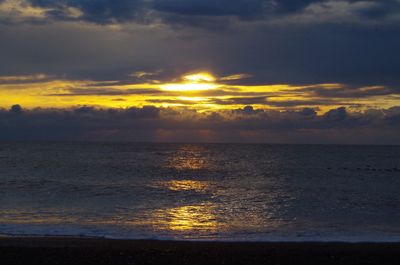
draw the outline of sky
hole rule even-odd
[[[400,0],[124,0],[0,0],[0,141],[21,140],[143,141],[174,142],[310,143],[335,144],[400,144],[400,87]]]

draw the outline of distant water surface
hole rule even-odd
[[[131,238],[260,241],[400,241],[400,146],[270,145],[220,144],[52,143],[0,143],[0,235],[54,235],[103,236],[113,238]]]

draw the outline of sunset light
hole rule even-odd
[[[63,264],[86,265],[178,264],[203,265],[294,265],[348,265],[353,264],[398,265],[400,257],[400,0],[23,0],[0,0],[0,265]]]
[[[217,80],[214,76],[209,73],[205,72],[201,72],[199,73],[191,74],[182,76],[182,82],[178,83],[169,83],[161,85],[161,89],[167,91],[194,91],[211,90],[219,87],[221,85],[214,83]]]
[[[195,83],[208,82],[214,82],[216,79],[213,75],[207,72],[199,72],[201,73],[197,73],[186,75],[183,76],[183,79],[189,82]]]

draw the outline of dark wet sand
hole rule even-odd
[[[251,265],[256,264],[292,264],[303,265],[317,264],[321,265],[338,264],[377,264],[381,265],[390,264],[396,265],[400,264],[400,243],[358,243],[354,244],[346,243],[240,243],[206,242],[157,241],[145,240],[113,240],[90,238],[64,238],[59,237],[43,238],[25,237],[21,238],[14,237],[10,238],[0,238],[0,265],[33,264],[49,265],[64,264],[86,265],[93,264],[99,265],[106,264],[188,264],[192,265],[233,264]]]

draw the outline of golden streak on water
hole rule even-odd
[[[188,191],[190,190],[198,192],[203,192],[210,188],[210,186],[209,182],[205,181],[184,180],[183,180],[173,180],[166,182],[165,185],[169,190],[176,191]]]
[[[210,203],[203,203],[205,204],[183,206],[174,208],[170,208],[165,210],[159,210],[154,212],[154,220],[157,220],[156,225],[155,223],[156,228],[178,232],[193,231],[208,233],[215,232],[219,230],[222,224],[217,221],[214,213],[215,209],[214,205]]]
[[[190,232],[195,231],[205,236],[221,230],[224,224],[216,219],[216,213],[217,205],[210,202],[204,202],[198,204],[155,210],[151,218],[153,221],[153,227],[158,230],[164,230],[175,232]],[[208,168],[210,165],[204,148],[192,145],[184,145],[175,153],[170,156],[166,162],[166,167],[180,171],[191,170],[199,170]],[[199,180],[173,180],[173,179],[155,183],[157,187],[161,187],[175,192],[192,191],[197,193],[212,192],[212,186],[209,181]]]

